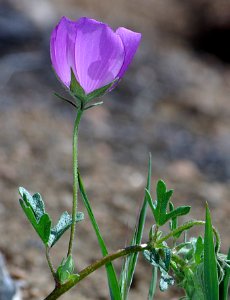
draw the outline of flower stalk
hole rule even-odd
[[[72,222],[70,234],[69,245],[68,250],[67,257],[72,254],[73,244],[75,234],[76,222],[77,211],[78,203],[78,131],[81,118],[83,113],[83,109],[79,108],[77,111],[77,116],[75,120],[73,134],[73,159],[72,157],[73,163],[73,193],[72,214]]]

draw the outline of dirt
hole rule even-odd
[[[0,212],[0,250],[5,257],[8,268],[12,276],[21,280],[23,287],[23,299],[42,299],[53,289],[53,283],[48,270],[42,245],[23,214],[18,202],[18,187],[23,186],[32,192],[40,192],[55,223],[62,211],[71,210],[72,176],[71,170],[72,132],[75,113],[72,107],[53,96],[53,90],[65,95],[50,67],[48,41],[50,31],[61,15],[67,15],[74,18],[87,15],[109,22],[115,27],[126,26],[143,33],[142,44],[129,70],[116,90],[105,96],[103,106],[87,111],[80,126],[79,166],[101,230],[110,251],[123,247],[129,243],[143,197],[147,171],[148,153],[152,152],[153,164],[152,191],[154,196],[157,179],[164,179],[168,187],[175,189],[174,198],[175,205],[192,205],[190,218],[204,219],[206,200],[210,206],[213,222],[222,235],[222,251],[226,252],[229,246],[230,146],[230,107],[229,103],[230,81],[230,66],[225,56],[197,42],[213,28],[228,30],[227,17],[229,6],[221,0],[225,9],[216,9],[207,1],[202,1],[204,15],[199,18],[206,23],[205,30],[192,20],[192,12],[200,10],[200,0],[182,4],[177,1],[143,1],[141,8],[138,1],[99,2],[96,6],[93,1],[41,1],[40,11],[36,11],[33,1],[22,0],[5,2],[0,20],[7,19],[7,12],[11,17],[5,24],[5,33],[0,33],[0,64],[1,68],[0,85],[1,92],[0,103],[0,189],[1,193]],[[78,209],[85,212],[85,220],[80,223],[77,229],[77,237],[74,249],[75,259],[78,271],[101,256],[100,251],[86,212],[81,202]],[[109,299],[105,272],[102,268],[65,295],[61,299]],[[130,299],[146,299],[152,269],[141,256],[130,294]],[[68,243],[68,232],[51,253],[56,266],[66,253]],[[178,299],[182,292],[174,288],[168,292],[158,293],[156,299]],[[144,239],[146,242],[149,229],[153,222],[149,211]],[[9,24],[17,23],[17,35]],[[43,23],[42,8],[46,17]],[[118,271],[121,265],[117,262]]]

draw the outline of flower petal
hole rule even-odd
[[[51,35],[50,46],[51,59],[53,67],[56,73],[60,79],[64,84],[68,86],[70,82],[70,68],[68,64],[67,55],[67,39],[68,33],[66,29],[66,19],[63,17],[58,24],[54,29]]]
[[[50,51],[52,64],[56,73],[62,82],[69,88],[71,77],[70,67],[72,68],[76,76],[75,61],[75,43],[77,31],[77,26],[78,22],[74,22],[70,20],[63,16],[58,25],[54,29],[51,35],[50,46]]]
[[[121,78],[124,74],[132,60],[140,43],[141,38],[141,34],[132,31],[122,27],[121,27],[117,29],[116,32],[120,37],[123,43],[125,50],[125,57],[124,62],[119,72],[118,77]]]
[[[80,18],[78,25],[75,49],[75,60],[77,73],[79,82],[87,94],[112,82],[116,77],[124,62],[124,46],[119,36],[107,25],[96,21],[96,20],[85,18]]]

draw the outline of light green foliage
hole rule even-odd
[[[151,251],[147,250],[144,250],[143,254],[146,260],[153,266],[159,268],[161,275],[159,285],[161,291],[163,291],[167,290],[169,286],[174,284],[174,279],[168,273],[170,268],[171,256],[171,250],[168,248],[164,248],[160,249],[152,249]]]
[[[62,262],[58,268],[56,273],[58,280],[61,284],[63,284],[68,280],[69,280],[71,275],[73,275],[74,269],[74,262],[71,254],[67,258],[62,260]],[[77,276],[76,274],[73,276]]]
[[[55,246],[54,245],[60,238],[64,233],[65,231],[69,229],[72,223],[72,217],[67,213],[69,212],[64,212],[61,216],[56,226],[54,226],[51,230],[49,238],[49,243],[48,241],[49,247]],[[82,221],[84,219],[84,215],[82,212],[78,212],[80,213],[77,213],[76,222]]]
[[[72,222],[72,218],[66,211],[62,214],[56,226],[52,228],[52,224],[51,219],[49,215],[45,210],[45,206],[41,196],[38,192],[32,196],[27,190],[22,187],[19,188],[19,193],[21,197],[19,200],[21,206],[28,219],[43,242],[46,246],[51,247],[57,242],[67,229],[71,226]],[[76,223],[84,219],[84,214],[80,212],[77,214]]]
[[[45,245],[49,244],[48,243],[51,229],[51,220],[49,216],[45,211],[44,203],[39,193],[32,196],[30,195],[28,191],[21,187],[19,189],[20,196],[23,198],[19,200],[22,208],[27,217],[39,236]]]

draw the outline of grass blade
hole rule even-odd
[[[230,269],[227,265],[225,268],[225,274],[223,279],[221,283],[220,284],[220,299],[223,300],[228,300],[228,291],[230,275]],[[228,260],[230,260],[230,247],[229,249],[227,259]]]
[[[150,285],[148,297],[148,300],[152,300],[154,297],[155,292],[156,288],[157,278],[157,269],[158,268],[154,267],[152,269],[152,275]]]
[[[138,253],[135,253],[125,257],[122,267],[122,269],[120,277],[120,286],[121,296],[122,300],[126,300],[128,295],[129,290],[132,282],[138,257]],[[140,244],[142,239],[143,231],[145,223],[148,202],[147,201],[147,197],[145,196],[140,212],[137,225],[136,226],[135,230],[131,243],[131,245]],[[150,191],[151,185],[151,167],[152,169],[151,153],[149,157],[148,171],[148,175],[147,180],[146,189]]]
[[[219,289],[218,276],[217,263],[214,244],[213,236],[213,232],[210,212],[207,204],[206,206],[206,220],[205,225],[204,246],[204,291],[206,300],[219,300]]]
[[[97,223],[92,210],[90,203],[86,194],[82,179],[81,178],[80,173],[78,173],[78,175],[79,187],[83,202],[85,206],[89,216],[91,222],[97,237],[100,248],[103,256],[106,256],[108,253],[106,246],[101,234]],[[114,300],[121,300],[120,290],[116,274],[114,267],[112,263],[108,263],[105,267],[106,267],[108,281],[111,299]]]

